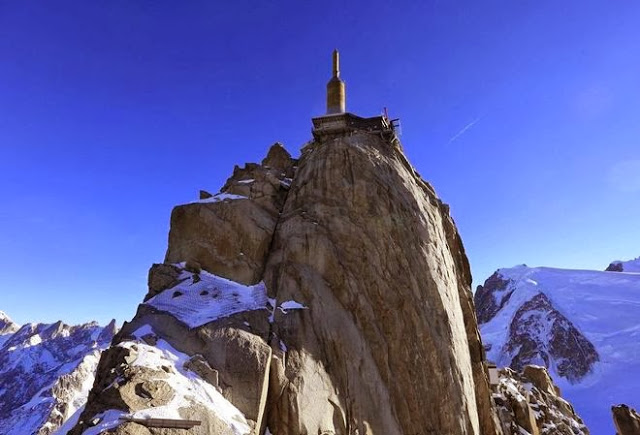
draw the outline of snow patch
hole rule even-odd
[[[160,339],[154,347],[143,343],[125,342],[119,344],[120,347],[131,349],[136,355],[136,359],[129,364],[133,366],[142,366],[160,371],[162,366],[171,368],[169,377],[163,377],[162,380],[168,383],[175,393],[174,397],[167,405],[155,407],[137,411],[129,416],[136,418],[170,418],[179,419],[183,418],[179,413],[179,409],[193,406],[194,402],[207,408],[230,427],[236,435],[242,435],[249,434],[251,430],[244,415],[234,406],[222,396],[215,387],[201,379],[197,374],[185,369],[184,365],[191,357],[176,350],[167,342]]]
[[[308,307],[307,307],[302,304],[298,302],[293,300],[289,300],[282,303],[278,308],[285,314],[287,314],[287,310],[293,310],[308,309]]]
[[[194,274],[184,271],[180,277],[183,281],[174,287],[163,291],[146,302],[146,304],[160,310],[169,312],[190,327],[193,328],[240,312],[267,309],[266,289],[263,281],[250,287],[203,271],[199,273],[199,281],[194,278]]]
[[[150,325],[146,324],[135,330],[132,334],[135,338],[140,339],[145,336],[149,334],[151,334],[155,335],[155,333]]]
[[[96,425],[91,427],[83,432],[83,435],[98,435],[117,426],[123,422],[119,418],[124,415],[123,411],[119,410],[114,410],[112,409],[96,415],[92,420],[99,419],[99,421]]]
[[[192,202],[193,203],[214,203],[223,201],[227,201],[244,199],[248,199],[248,197],[241,195],[232,194],[224,193],[219,193],[211,197],[199,200]]]

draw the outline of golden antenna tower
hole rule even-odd
[[[340,78],[339,57],[339,53],[336,48],[333,52],[333,75],[327,85],[327,114],[344,113],[346,108],[346,102],[345,83]]]

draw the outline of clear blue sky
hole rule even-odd
[[[199,188],[218,191],[236,164],[260,160],[273,142],[281,141],[294,155],[310,136],[310,118],[323,112],[332,48],[340,48],[349,110],[364,116],[377,115],[383,106],[402,119],[404,148],[410,160],[450,206],[465,243],[477,285],[497,268],[518,264],[603,269],[610,260],[640,256],[640,2],[439,1],[273,2],[41,1],[0,1],[0,307],[18,322],[62,320],[73,323],[91,320],[130,319],[146,291],[146,273],[151,263],[164,260],[171,207],[195,199]]]

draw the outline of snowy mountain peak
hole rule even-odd
[[[101,351],[109,344],[116,330],[114,320],[104,329],[95,322],[72,326],[59,321],[51,324],[41,324],[29,323],[18,328],[3,312],[0,318],[0,332],[4,323],[4,331],[0,335],[0,433],[7,435],[19,435],[27,433],[52,434],[82,406],[93,383],[94,375]]]
[[[4,312],[0,310],[0,336],[11,333],[15,332],[19,329],[19,325],[12,321],[12,319]]]
[[[626,403],[635,408],[640,407],[637,392],[640,387],[640,342],[637,338],[640,334],[640,273],[615,273],[600,271],[517,266],[498,270],[477,289],[474,297],[481,333],[489,359],[500,365],[518,369],[527,364],[538,364],[546,367],[567,398],[571,401],[593,434],[611,433],[613,429],[610,414],[611,404]],[[640,262],[634,259],[629,262],[621,262],[623,271],[630,272],[631,266]]]
[[[623,261],[617,260],[610,263],[606,270],[607,271],[619,272],[636,273],[640,273],[640,257],[627,261]]]

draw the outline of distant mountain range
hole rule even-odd
[[[80,414],[94,379],[95,372],[101,353],[109,344],[116,331],[115,320],[104,328],[93,322],[76,326],[67,325],[61,322],[50,324],[37,324],[31,323],[20,326],[14,323],[5,313],[0,311],[0,435],[20,435],[31,434],[44,435],[55,434],[64,435]]]
[[[570,401],[594,435],[615,433],[611,417],[611,405],[624,403],[637,409],[640,405],[640,301],[640,258],[629,261],[613,261],[605,271],[559,269],[555,268],[519,266],[497,270],[475,293],[475,303],[479,325],[488,358],[499,366],[509,366],[520,371],[527,363],[545,366],[561,389],[564,397]]]

